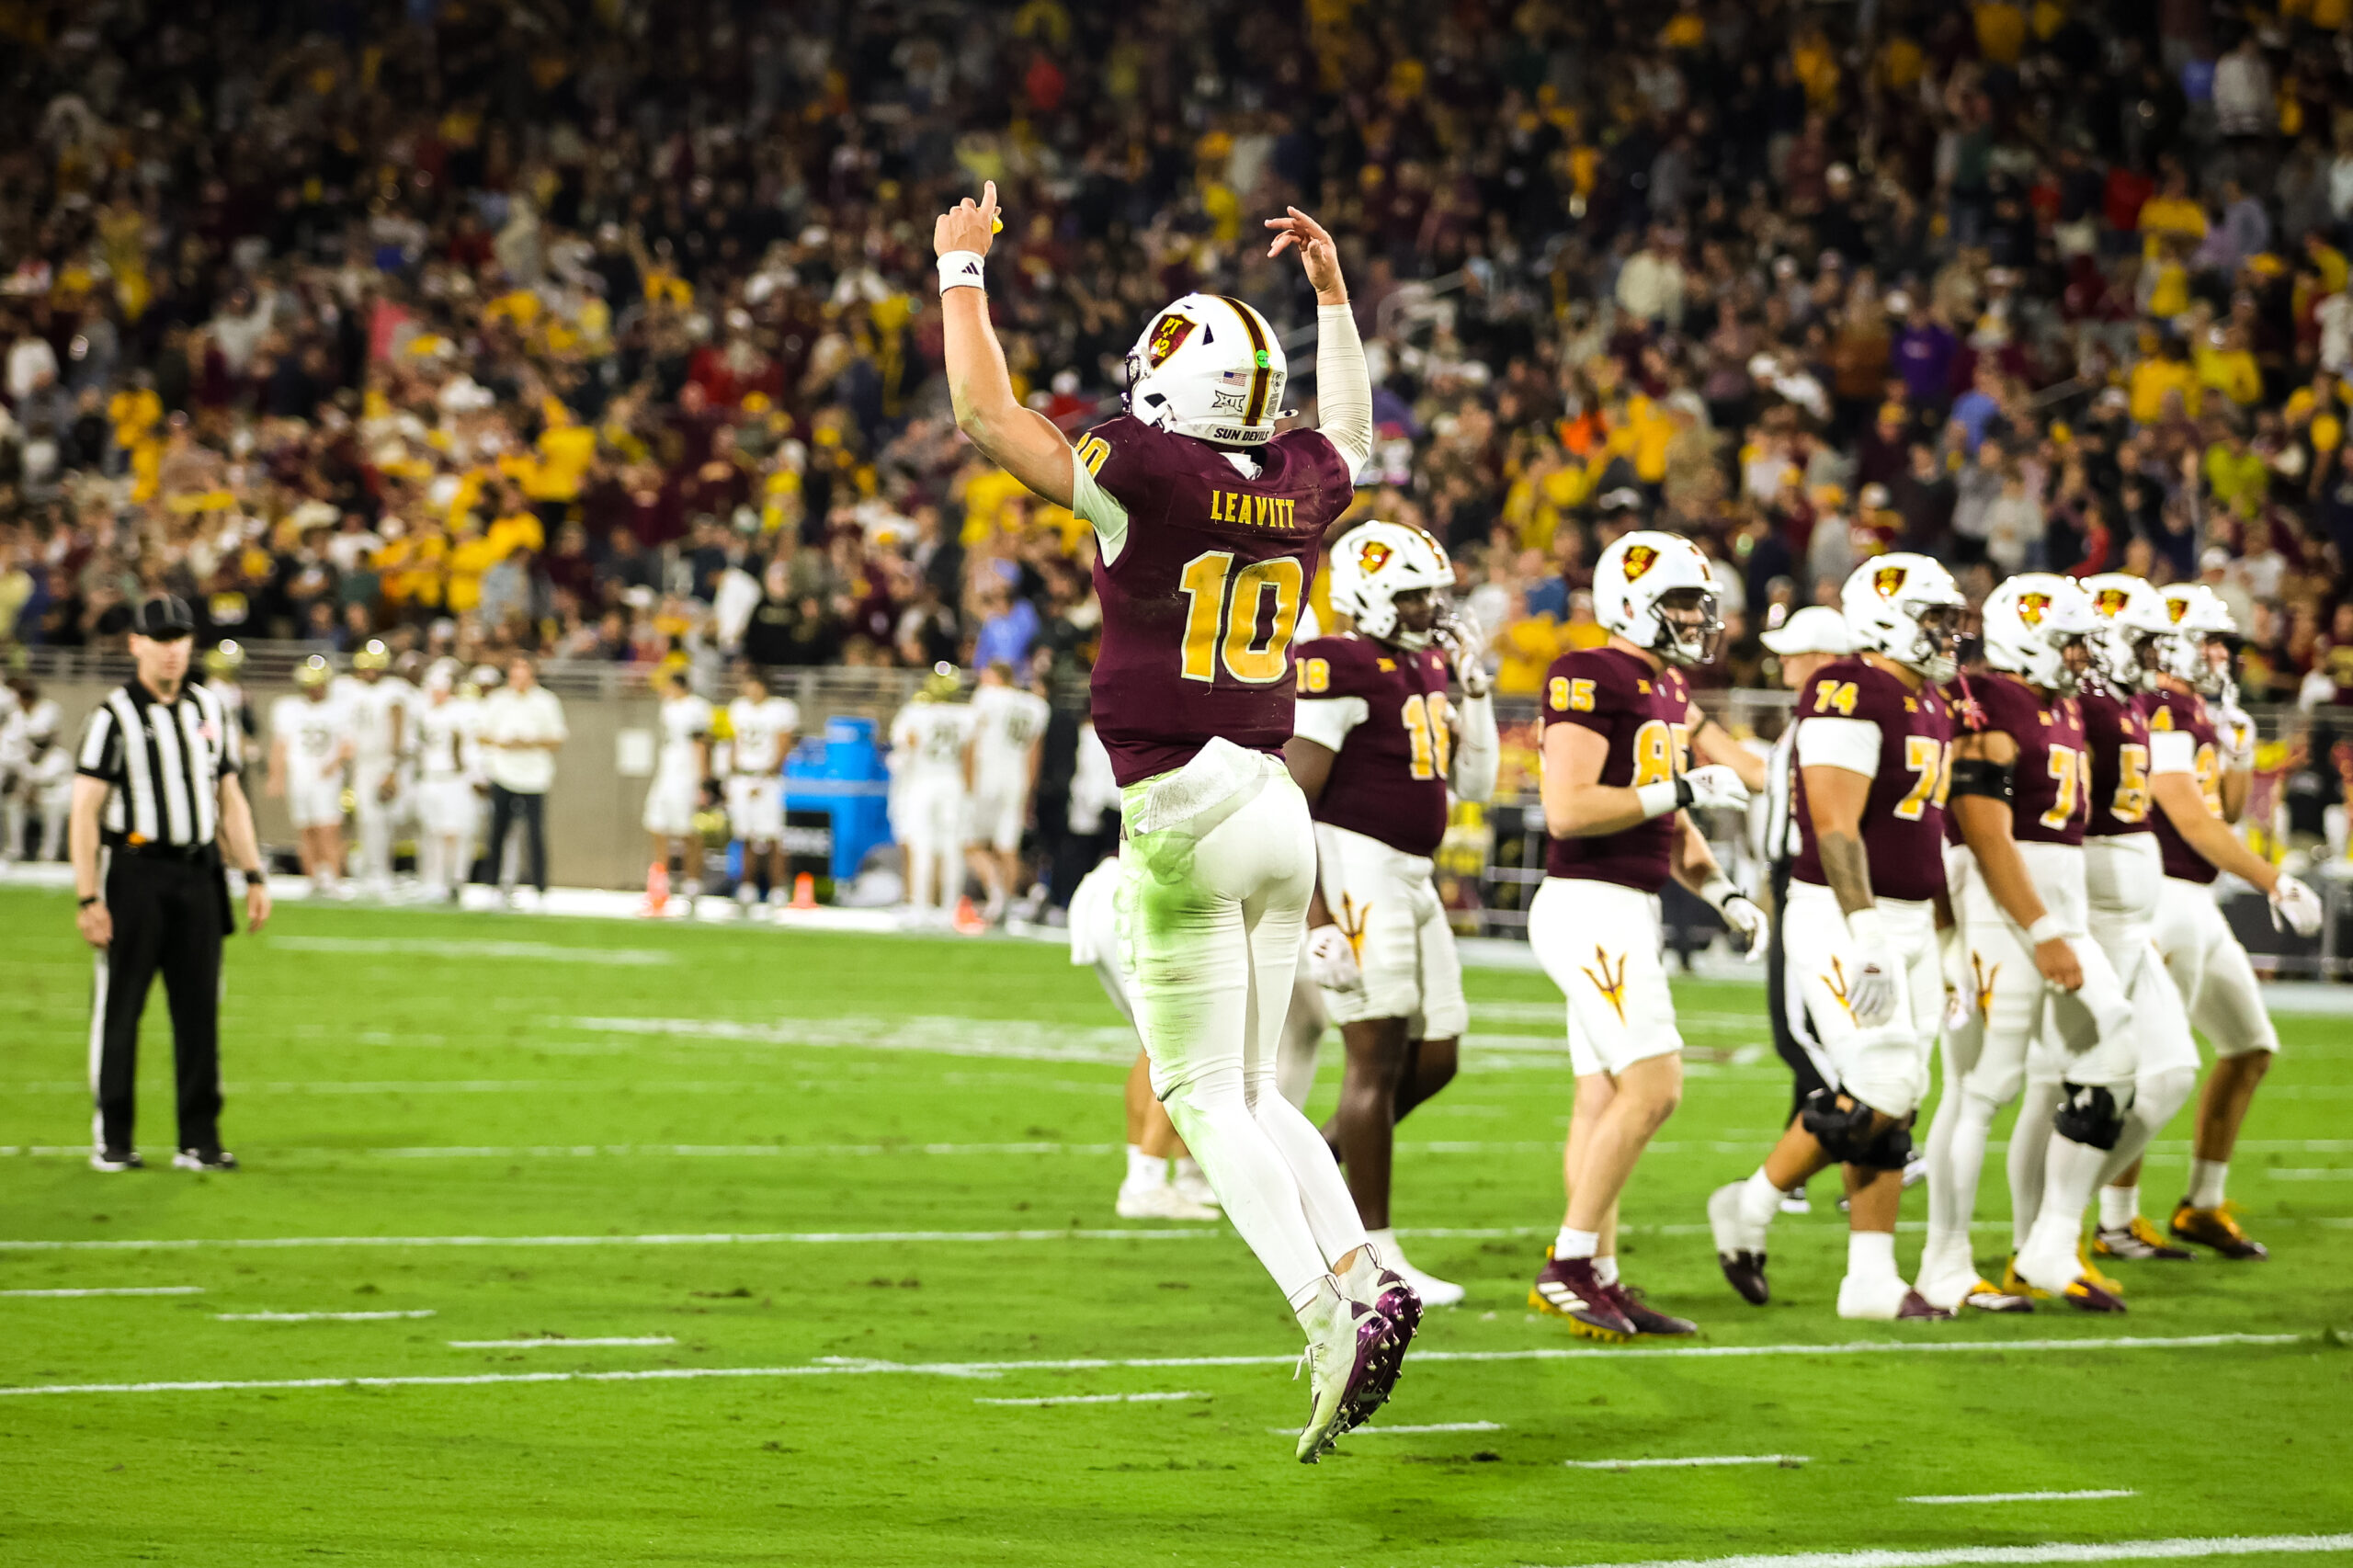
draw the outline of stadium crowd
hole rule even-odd
[[[1020,392],[1073,431],[1115,403],[1133,324],[1187,289],[1241,295],[1286,330],[1308,326],[1313,301],[1257,241],[1257,216],[1299,202],[1341,237],[1373,367],[1381,440],[1361,481],[1360,512],[1421,525],[1449,545],[1506,697],[1529,694],[1556,653],[1600,641],[1585,589],[1600,548],[1637,520],[1687,533],[1714,560],[1732,632],[1715,683],[1773,685],[1759,632],[1881,549],[1915,548],[1953,563],[1973,597],[2021,567],[2208,580],[2239,614],[2250,700],[2353,701],[2353,478],[2343,459],[2353,346],[2353,37],[2346,0],[2210,7],[2181,0],[1892,0],[1854,9],[1760,0],[1406,7],[1383,4],[810,4],[213,6],[164,17],[131,0],[0,6],[0,641],[73,646],[112,636],[143,593],[187,595],[212,636],[296,637],[346,651],[371,636],[476,661],[509,649],[650,665],[681,649],[770,665],[1087,663],[1096,626],[1087,531],[977,459],[948,418],[926,224],[953,198],[995,178],[1010,213],[992,301]]]

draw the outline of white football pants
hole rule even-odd
[[[1138,1028],[1150,1058],[1152,1084],[1233,1224],[1295,1308],[1305,1301],[1336,1261],[1365,1244],[1367,1233],[1320,1132],[1275,1086],[1276,1054],[1293,992],[1316,863],[1312,821],[1305,801],[1280,758],[1214,739],[1185,767],[1126,788],[1121,794],[1126,842],[1119,899],[1120,939]]]

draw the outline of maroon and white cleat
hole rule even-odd
[[[1610,1302],[1631,1325],[1638,1335],[1692,1335],[1698,1332],[1694,1322],[1661,1312],[1647,1306],[1639,1289],[1621,1282],[1604,1287]]]
[[[1952,1319],[1954,1314],[1951,1311],[1931,1304],[1915,1290],[1907,1290],[1895,1314],[1896,1321],[1912,1320],[1934,1321]]]
[[[1333,1306],[1312,1334],[1300,1364],[1311,1373],[1313,1401],[1310,1421],[1301,1433],[1294,1454],[1302,1463],[1315,1463],[1348,1425],[1348,1411],[1364,1406],[1372,1390],[1384,1378],[1393,1384],[1396,1355],[1394,1324],[1372,1307],[1335,1296]]]
[[[1600,1282],[1592,1258],[1559,1259],[1547,1248],[1546,1262],[1529,1292],[1529,1304],[1540,1312],[1564,1319],[1573,1333],[1609,1343],[1626,1343],[1639,1332],[1611,1298],[1610,1289]]]

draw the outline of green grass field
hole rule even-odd
[[[1557,1151],[1572,1089],[1552,988],[1537,974],[1475,972],[1465,1074],[1402,1130],[1397,1216],[1423,1266],[1471,1286],[1464,1307],[1434,1314],[1382,1424],[1313,1469],[1289,1457],[1307,1402],[1285,1305],[1230,1231],[1116,1221],[1121,1078],[1131,1045],[1093,980],[1051,946],[298,907],[231,949],[225,1031],[233,1176],[171,1173],[168,1032],[156,997],[141,1077],[147,1172],[103,1177],[84,1166],[86,960],[64,894],[0,890],[0,1291],[181,1289],[183,1295],[0,1296],[0,1562],[14,1564],[1578,1564],[1762,1553],[2308,1534],[2353,1528],[2353,1026],[2291,1018],[2232,1179],[2272,1263],[2123,1266],[2132,1315],[1847,1325],[1832,1315],[1844,1233],[1825,1179],[1812,1215],[1776,1227],[1773,1305],[1748,1309],[1722,1284],[1701,1221],[1704,1193],[1752,1167],[1786,1101],[1753,986],[1684,986],[1690,1089],[1626,1198],[1627,1275],[1704,1329],[1696,1347],[1593,1349],[1526,1310],[1527,1284],[1559,1214]],[[2148,1204],[2162,1218],[2184,1177],[2186,1117],[2151,1160]],[[1803,1463],[1600,1471],[1563,1461],[1778,1454]],[[1910,1496],[2129,1489],[2130,1498],[1928,1506]],[[452,1346],[555,1335],[660,1343]],[[2279,1341],[2111,1347],[2222,1334]],[[263,1313],[378,1313],[362,1319],[255,1320]],[[2003,1212],[1997,1155],[1981,1221]],[[2342,1560],[2266,1551],[2238,1562]]]

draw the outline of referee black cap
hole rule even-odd
[[[193,635],[195,629],[194,616],[187,601],[177,596],[165,595],[147,599],[139,605],[133,615],[131,630],[135,633],[151,639],[166,641]]]

